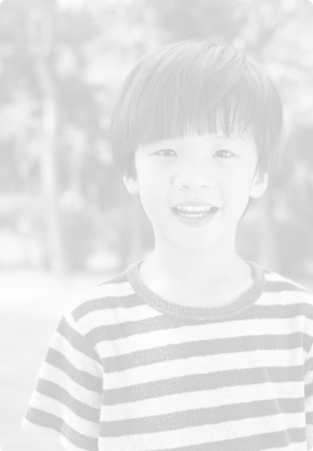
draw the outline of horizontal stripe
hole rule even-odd
[[[104,372],[108,373],[121,371],[136,367],[154,364],[160,362],[179,359],[186,359],[198,356],[209,356],[227,353],[247,352],[256,350],[279,349],[293,349],[298,347],[302,347],[302,333],[295,333],[290,335],[280,336],[268,335],[258,336],[234,337],[227,339],[217,339],[205,340],[189,343],[177,344],[165,346],[148,350],[138,351],[125,355],[114,357],[109,357],[102,360]]]
[[[305,398],[305,404],[306,412],[312,412],[313,410],[313,396],[309,396]],[[312,429],[312,434],[310,435],[313,435],[313,431]],[[312,427],[313,429],[313,426]]]
[[[252,353],[222,354],[222,355],[207,357],[196,357],[188,359],[188,364],[183,360],[173,360],[131,369],[116,373],[109,373],[104,375],[104,386],[112,389],[126,387],[162,380],[165,380],[178,377],[192,376],[196,374],[209,374],[221,371],[255,369],[257,364],[262,372],[266,368],[272,368],[281,367],[287,370],[292,364],[296,367],[299,367],[299,374],[303,375],[302,363],[303,361],[303,353],[300,348],[292,353],[288,350],[280,351],[263,351],[259,350]],[[303,384],[302,378],[301,383]]]
[[[213,390],[225,387],[234,387],[238,386],[262,384],[269,382],[273,384],[276,382],[294,382],[301,381],[302,371],[302,367],[278,368],[259,368],[236,370],[231,370],[206,374],[198,374],[182,377],[177,377],[135,385],[118,389],[105,390],[103,396],[103,403],[109,405],[137,401],[152,398],[196,391]]]
[[[97,310],[103,310],[121,308],[129,308],[138,307],[138,305],[142,305],[143,303],[133,291],[128,283],[123,295],[118,295],[114,292],[114,296],[103,295],[102,297],[95,299],[87,297],[85,302],[79,304],[73,311],[73,316],[76,321],[79,321],[84,315],[88,315],[88,313],[93,312]]]
[[[310,357],[305,361],[304,366],[304,372],[307,373],[313,371],[313,357]],[[312,380],[313,378],[313,374],[311,374]]]
[[[87,404],[91,407],[95,408],[99,408],[101,404],[101,393],[94,392],[89,390],[78,384],[63,371],[55,366],[51,365],[44,361],[39,375],[40,378],[56,384],[57,385],[64,388],[72,397],[83,403]]]
[[[52,348],[49,348],[46,358],[46,362],[62,370],[71,378],[77,383],[90,390],[98,393],[102,393],[102,379],[94,376],[90,374],[85,371],[79,370],[70,363],[65,356],[56,351]]]
[[[36,388],[37,392],[54,399],[60,402],[71,410],[77,415],[86,420],[94,422],[98,422],[100,413],[99,409],[94,408],[76,399],[71,395],[62,387],[52,382],[43,379],[39,379],[38,383]]]
[[[307,398],[313,396],[313,382],[311,383],[306,385],[305,388],[305,397]]]
[[[150,333],[154,331],[171,329],[172,330],[187,326],[195,326],[200,325],[198,321],[181,320],[167,315],[160,315],[152,318],[136,321],[129,320],[127,323],[103,326],[95,325],[95,329],[91,331],[87,335],[93,343],[97,343],[104,341],[112,341],[138,334],[143,334]],[[294,305],[276,306],[255,306],[244,313],[232,319],[224,320],[220,320],[217,324],[227,324],[230,328],[234,321],[246,320],[279,319],[290,320],[301,315],[313,319],[313,306],[306,304]]]
[[[90,343],[89,343],[87,338],[78,333],[74,328],[70,326],[66,320],[66,318],[62,318],[58,326],[57,331],[58,333],[68,340],[68,341],[72,346],[75,349],[86,355],[88,357],[94,360],[99,363],[99,359],[97,354]]]
[[[185,446],[177,448],[170,448],[170,451],[231,451],[237,450],[244,451],[261,451],[265,450],[272,451],[280,451],[283,446],[285,451],[302,451],[306,448],[302,445],[305,440],[304,428],[296,428],[286,430],[272,433],[270,433],[253,435],[237,439],[223,440],[209,444],[209,450],[208,449],[208,443],[197,445]],[[164,451],[164,448],[160,449],[159,448],[152,451]],[[288,446],[288,442],[292,443]]]
[[[293,283],[287,281],[275,280],[276,281],[267,280],[265,285],[264,292],[271,292],[271,293],[275,292],[292,291],[297,291],[295,292],[302,291],[306,291],[301,287]]]
[[[95,343],[103,341],[112,341],[120,338],[124,338],[136,334],[148,333],[155,330],[170,329],[174,329],[182,327],[185,325],[190,325],[190,321],[184,320],[179,320],[173,317],[163,315],[159,315],[154,317],[138,321],[132,321],[131,319],[126,323],[116,325],[96,326],[87,336]]]
[[[37,433],[43,436],[50,441],[50,437],[51,438],[57,441],[65,450],[70,451],[82,451],[83,448],[77,446],[67,440],[67,438],[62,435],[57,431],[48,427],[41,426],[37,424],[30,422],[24,418],[21,424],[22,429],[27,432],[29,431],[33,433]]]
[[[313,341],[312,337],[308,335],[305,333],[303,333],[303,351],[308,355],[311,350],[312,346],[312,341]]]
[[[312,296],[307,293],[303,291],[298,292],[294,292],[290,291],[291,292],[277,292],[273,297],[273,293],[267,292],[263,292],[261,297],[257,300],[257,306],[266,305],[272,306],[276,306],[281,305],[281,306],[292,305],[299,305],[299,313],[301,310],[301,304],[303,305],[305,304],[312,309]]]
[[[112,309],[102,309],[91,312],[87,314],[80,320],[79,327],[82,334],[85,335],[89,334],[92,330],[98,326],[107,326],[122,325],[127,322],[128,322],[131,317],[131,322],[134,322],[156,317],[162,314],[152,309],[147,305],[139,305],[141,306],[134,307],[129,311],[131,309],[124,308]]]
[[[105,437],[108,436],[116,436],[142,434],[182,429],[209,424],[215,424],[267,416],[273,416],[285,413],[294,413],[301,412],[303,407],[302,400],[294,399],[285,399],[258,401],[246,403],[232,404],[212,408],[202,409],[194,409],[186,411],[163,415],[157,415],[143,418],[118,421],[111,421],[101,422],[101,435]]]
[[[124,399],[125,404],[122,404],[120,398],[115,405],[105,404],[105,396],[101,411],[101,421],[108,419],[116,421],[155,415],[160,413],[165,414],[182,411],[186,410],[186,406],[190,409],[204,408],[222,405],[226,405],[230,402],[235,403],[256,401],[267,400],[279,398],[301,398],[304,404],[303,393],[303,385],[299,382],[281,382],[277,383],[269,382],[264,383],[260,383],[258,387],[254,385],[238,385],[212,389],[210,386],[208,390],[202,391],[197,390],[179,393],[161,397],[150,396],[150,398],[146,398],[132,402],[128,399]]]
[[[101,360],[97,361],[91,358],[84,353],[74,348],[71,344],[67,339],[67,338],[55,331],[53,339],[50,344],[50,347],[61,354],[65,355],[68,361],[75,367],[79,370],[85,371],[96,377],[102,377],[102,366],[100,361]]]
[[[85,293],[66,312],[52,340],[46,363],[42,366],[38,388],[31,401],[32,409],[50,416],[86,438],[95,440],[97,450],[135,451],[231,451],[237,450],[305,451],[306,420],[313,425],[313,297],[295,283],[272,273],[265,273],[266,283],[265,291],[248,310],[235,313],[230,319],[180,319],[172,314],[161,314],[153,305],[136,295],[125,274],[109,281]],[[79,448],[72,443],[64,448],[75,451],[92,448]],[[52,425],[40,427],[56,430]],[[97,441],[100,432],[103,436]]]
[[[302,284],[281,275],[277,273],[264,271],[264,275],[266,280],[275,282],[276,281],[286,282],[296,286],[305,291],[307,291],[307,287],[303,286]]]
[[[257,437],[257,443],[262,444],[263,435],[270,437],[273,441],[269,440],[269,446],[274,448],[278,445],[274,440],[278,435],[284,439],[283,443],[287,446],[290,439],[294,439],[293,433],[287,434],[290,431],[298,430],[297,438],[305,444],[305,428],[303,424],[303,420],[299,421],[299,414],[289,414],[284,417],[283,431],[280,418],[276,416],[271,416],[260,418],[256,421],[255,417],[239,421],[231,421],[224,424],[217,424],[203,426],[191,427],[185,430],[181,429],[151,434],[146,434],[118,437],[107,437],[104,439],[100,439],[100,449],[107,449],[129,451],[149,451],[174,449],[181,449],[185,451],[185,447],[191,446],[191,450],[197,449],[197,445],[203,449],[211,451],[212,447],[223,444],[224,448],[219,448],[225,451],[243,450],[238,444],[245,443],[250,439]],[[252,447],[246,450],[248,451],[256,450]],[[233,443],[239,446],[234,447]],[[290,451],[295,451],[292,447]],[[171,448],[168,447],[170,442]]]
[[[144,304],[132,291],[131,294],[125,294],[122,296],[107,296],[95,299],[91,299],[87,298],[85,302],[74,309],[73,314],[74,320],[78,321],[84,316],[92,312],[101,310],[105,310],[123,308],[127,309],[137,307]],[[130,287],[127,291],[131,291]]]
[[[127,281],[123,283],[109,283],[100,285],[84,292],[78,299],[75,304],[70,305],[73,312],[73,316],[77,322],[81,316],[83,316],[90,311],[90,307],[93,307],[101,305],[106,305],[102,303],[108,298],[115,298],[118,303],[118,298],[122,298],[135,294],[131,286]]]
[[[127,354],[136,351],[145,350],[161,347],[170,344],[176,344],[188,342],[194,342],[205,339],[209,336],[218,339],[237,337],[254,336],[266,334],[271,335],[285,335],[289,333],[302,332],[303,330],[304,316],[294,317],[293,322],[287,322],[283,319],[267,319],[246,321],[240,320],[232,322],[231,326],[226,323],[199,324],[198,326],[185,326],[175,330],[169,329],[153,331],[148,334],[139,334],[124,338],[108,342],[104,341],[98,343],[97,348],[102,358],[115,356],[118,350],[118,354]],[[313,320],[311,323],[313,328]]]
[[[93,438],[97,438],[99,434],[99,423],[81,417],[74,412],[64,404],[56,399],[50,397],[40,393],[36,391],[32,400],[31,407],[36,408],[42,412],[50,414],[63,419],[64,421],[69,427],[78,431],[82,434],[88,437]]]
[[[59,432],[63,435],[72,443],[80,448],[90,451],[98,451],[98,440],[83,435],[67,425],[62,419],[56,416],[42,411],[37,409],[30,408],[28,412],[26,417],[29,421],[44,427],[48,427],[53,429]]]

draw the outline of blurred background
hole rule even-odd
[[[282,157],[265,196],[260,200],[251,204],[240,226],[238,248],[241,255],[313,289],[313,2],[309,0],[1,0],[0,5],[0,332],[0,447],[5,451],[61,451],[60,445],[21,431],[20,424],[51,336],[66,306],[78,293],[122,271],[131,263],[147,255],[153,246],[151,229],[137,199],[127,194],[118,171],[114,168],[109,141],[110,118],[115,99],[125,77],[140,57],[148,51],[169,42],[196,37],[220,39],[247,53],[261,63],[278,88],[284,105],[285,129]]]

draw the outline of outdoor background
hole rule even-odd
[[[146,52],[164,43],[195,37],[208,37],[230,43],[259,61],[274,81],[283,100],[286,125],[281,162],[263,199],[252,204],[240,228],[238,250],[242,255],[313,289],[313,2],[309,0],[3,0],[0,5],[0,354],[0,447],[5,451],[61,451],[61,447],[50,439],[30,435],[20,429],[20,423],[35,383],[40,364],[45,355],[51,335],[68,303],[82,291],[125,269],[130,263],[147,255],[153,244],[150,227],[136,198],[128,196],[112,160],[109,138],[110,117],[115,98],[123,80],[136,61]]]

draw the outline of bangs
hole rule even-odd
[[[117,152],[124,163],[124,169],[133,166],[133,154],[140,146],[165,139],[180,138],[193,134],[201,135],[222,133],[228,137],[236,135],[253,137],[259,151],[259,165],[263,167],[269,164],[269,153],[265,149],[277,136],[277,130],[271,130],[281,117],[281,104],[275,89],[270,80],[257,65],[253,64],[244,56],[225,46],[217,51],[216,47],[202,44],[195,52],[194,42],[190,48],[184,43],[183,53],[179,43],[168,47],[165,55],[156,54],[148,60],[144,60],[129,77],[128,82],[121,94],[122,103],[117,102],[119,113],[119,127],[115,127],[114,114],[112,126],[114,142],[118,147]]]
[[[254,107],[263,100],[255,93],[251,94],[244,86],[239,85],[230,87],[228,92],[219,92],[215,89],[210,91],[206,85],[198,92],[188,91],[194,86],[187,86],[185,92],[191,92],[190,96],[183,95],[184,87],[178,86],[175,82],[163,87],[164,89],[148,100],[146,104],[141,106],[134,115],[130,130],[130,141],[135,149],[139,146],[163,139],[180,138],[193,134],[201,135],[221,133],[228,137],[235,135],[254,135],[256,125],[262,121],[261,112]]]

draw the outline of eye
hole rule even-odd
[[[154,155],[160,156],[171,157],[177,156],[177,153],[172,149],[160,149],[160,150],[154,153]]]
[[[226,159],[231,158],[235,156],[235,154],[228,150],[222,149],[217,151],[214,154],[214,156],[217,156],[218,158],[222,158]]]

